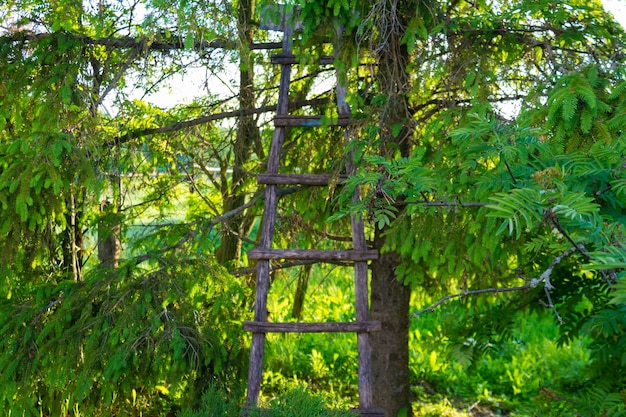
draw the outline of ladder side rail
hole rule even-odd
[[[371,347],[369,341],[369,333],[359,332],[357,336],[358,362],[358,376],[359,404],[360,409],[371,409],[373,404],[373,380],[371,360]],[[355,306],[357,322],[367,322],[369,318],[368,271],[368,265],[366,261],[358,261],[354,263],[355,289]],[[351,110],[347,100],[347,76],[345,69],[341,70],[337,69],[337,79],[336,90],[338,113],[339,117],[350,118]],[[362,215],[351,214],[351,229],[354,250],[367,250],[367,243],[365,237],[365,229]],[[351,150],[346,165],[347,174],[352,175],[356,169],[354,158],[354,150]],[[337,31],[337,42],[334,46],[335,51],[341,51],[341,43],[342,27],[338,24]],[[346,147],[352,139],[351,129],[345,129],[344,134],[344,140]],[[352,197],[352,204],[360,202],[360,191],[357,186]]]
[[[262,372],[265,338],[265,333],[253,333],[251,345],[246,402],[247,407],[258,406],[262,376]],[[264,212],[259,247],[265,249],[271,249],[275,225],[277,205],[277,185],[266,185]],[[254,320],[258,322],[267,322],[267,299],[269,288],[270,260],[258,260],[257,267],[257,275]],[[274,133],[268,157],[267,174],[278,174],[281,152],[285,134],[285,127],[276,127]],[[288,114],[289,88],[291,73],[291,65],[283,65],[281,72],[277,109],[277,115],[284,115]],[[293,38],[293,28],[285,24],[283,42],[283,53],[287,54],[291,53]]]

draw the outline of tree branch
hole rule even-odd
[[[123,37],[94,38],[89,36],[81,36],[68,33],[61,33],[65,37],[86,45],[97,45],[109,48],[128,49],[134,49],[152,51],[163,51],[182,50],[186,49],[183,38],[176,38],[171,41],[156,41],[148,43],[145,38]],[[0,43],[31,41],[36,41],[56,36],[58,36],[60,32],[46,33],[34,33],[30,31],[17,31],[9,35],[0,36]],[[201,40],[194,42],[192,49],[197,51],[211,49],[221,49],[234,50],[241,47],[240,42],[229,40],[219,40],[211,41]],[[250,43],[249,48],[253,50],[268,50],[279,49],[283,46],[281,42]]]
[[[156,134],[176,132],[187,128],[204,124],[214,121],[237,117],[246,116],[276,111],[276,105],[267,105],[256,108],[250,109],[233,110],[205,116],[190,120],[177,122],[167,125],[155,128],[142,129],[130,131],[116,138],[103,146],[107,148],[111,148],[137,138]],[[311,105],[317,105],[327,103],[329,99],[323,98],[315,98],[317,99],[306,100],[290,103],[290,109],[296,109]]]
[[[499,293],[508,292],[519,291],[532,288],[532,284],[526,284],[526,285],[515,287],[492,288],[473,290],[464,291],[460,293],[447,295],[441,298],[436,302],[428,307],[421,310],[415,313],[413,313],[413,317],[417,317],[427,312],[432,312],[437,307],[447,301],[456,298],[464,297],[470,295],[482,294],[487,293]]]
[[[106,88],[105,91],[100,94],[97,100],[93,106],[95,110],[101,105],[108,94],[116,87],[124,73],[126,72],[131,65],[133,61],[139,54],[139,50],[135,48],[131,53],[120,69]]]
[[[582,255],[588,260],[593,260],[592,256],[589,254],[583,245],[578,245],[560,223],[558,217],[550,211],[547,213],[548,217],[552,223],[557,229],[573,246],[573,250],[578,251]],[[599,271],[603,277],[608,285],[613,289],[613,284],[617,281],[611,275],[604,270]]]
[[[270,267],[270,272],[282,269],[290,268],[292,267],[306,265],[311,265],[320,262],[315,260],[302,260],[300,261],[296,261],[277,264],[272,264]],[[229,272],[233,275],[238,276],[248,275],[255,273],[257,269],[256,267],[249,267],[245,268],[240,268]]]
[[[474,202],[459,202],[461,201],[455,202],[437,201],[423,200],[416,200],[418,201],[402,202],[398,202],[399,205],[405,205],[420,204],[426,207],[484,207],[488,205],[488,203]]]
[[[573,246],[575,250],[579,251],[587,260],[592,260],[592,258],[586,251],[582,245],[580,246],[576,243],[566,230],[562,227],[558,219],[551,210],[546,213],[548,217],[553,224],[557,229]]]
[[[529,284],[516,287],[492,288],[465,291],[455,294],[451,294],[443,297],[433,304],[413,314],[413,317],[417,317],[427,312],[432,312],[438,306],[451,299],[464,297],[471,295],[490,293],[498,293],[518,291],[534,288],[543,281],[544,283],[544,290],[547,296],[548,302],[547,307],[553,310],[560,324],[563,324],[563,321],[552,301],[550,294],[550,290],[555,289],[549,280],[554,267],[558,264],[565,258],[576,252],[576,248],[570,248],[562,254],[554,259],[546,270],[537,278],[531,279]]]

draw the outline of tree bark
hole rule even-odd
[[[103,268],[107,268],[114,269],[118,268],[121,249],[120,235],[121,233],[119,222],[110,202],[105,201],[101,203],[100,209],[103,216],[98,223],[98,241],[97,245],[98,251],[98,260]]]
[[[228,212],[245,204],[245,195],[240,191],[248,175],[245,165],[250,159],[250,152],[260,135],[255,118],[251,115],[242,114],[239,118],[237,131],[233,150],[234,156],[230,189],[224,197],[224,212]],[[252,19],[254,11],[254,0],[240,0],[238,7],[238,20],[239,34],[241,45],[239,70],[240,74],[240,82],[239,105],[240,109],[249,109],[255,107],[254,78],[254,71],[252,51],[249,47],[252,41],[253,32]],[[239,215],[226,220],[223,224],[223,230],[221,244],[216,253],[217,258],[220,263],[232,262],[237,266],[241,253],[241,236],[247,234],[245,217]]]
[[[407,411],[401,415],[412,416],[410,392],[409,352],[408,339],[411,288],[398,281],[395,271],[402,260],[397,253],[381,251],[385,244],[386,227],[375,232],[374,247],[382,252],[378,260],[372,264],[371,295],[371,319],[381,321],[382,331],[371,334],[374,389],[373,406],[384,409],[386,417],[395,417],[404,410]],[[384,104],[377,110],[381,129],[380,138],[381,142],[380,154],[389,160],[399,156],[406,157],[410,155],[414,125],[409,105],[410,77],[407,71],[409,56],[406,46],[402,40],[411,13],[415,13],[417,4],[410,0],[401,2],[397,0],[379,0],[376,6],[387,13],[378,13],[374,23],[378,31],[377,42],[375,48],[378,65],[377,79],[381,93],[387,96]],[[402,204],[397,204],[396,207],[400,213],[403,208]]]
[[[411,416],[409,357],[408,341],[409,327],[409,313],[411,289],[396,279],[395,269],[401,261],[397,254],[391,252],[381,253],[378,261],[372,263],[371,300],[371,312],[370,319],[381,322],[382,327],[381,331],[371,333],[370,337],[372,352],[372,367],[374,383],[373,402],[375,407],[383,409],[386,417],[396,417],[404,407],[407,411],[407,416]],[[374,243],[377,248],[382,248],[385,239],[381,236],[382,231],[377,231]]]
[[[302,317],[304,303],[305,297],[307,290],[312,268],[312,264],[302,266],[298,274],[296,292],[295,290],[294,298],[291,315],[293,319],[300,320]]]

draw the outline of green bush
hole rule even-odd
[[[211,385],[203,395],[199,407],[193,410],[189,409],[184,410],[177,414],[177,417],[238,417],[240,413],[239,401],[242,396],[231,393],[230,396],[224,389]]]

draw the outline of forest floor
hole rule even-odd
[[[508,416],[508,413],[504,413],[500,410],[495,409],[489,405],[482,404],[478,402],[468,405],[458,402],[453,403],[447,399],[444,399],[438,402],[430,402],[418,403],[416,415],[423,417],[497,417]]]

